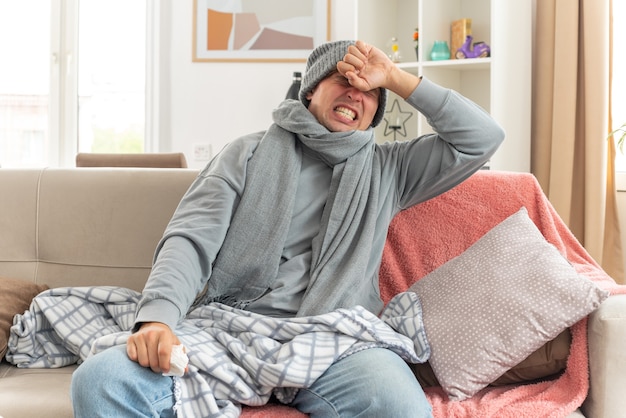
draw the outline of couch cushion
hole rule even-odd
[[[21,314],[28,309],[34,296],[47,289],[47,285],[38,284],[26,281],[0,277],[0,359],[4,358],[7,348],[8,339],[11,327],[13,323],[13,317],[17,314]]]
[[[419,280],[409,290],[417,292],[423,305],[425,328],[432,352],[429,362],[440,384],[452,400],[462,400],[472,396],[570,326],[598,307],[609,294],[589,280],[579,275],[567,260],[543,236],[528,216],[526,209],[522,208],[495,227],[464,252]]]
[[[2,363],[0,367],[0,416],[7,418],[73,418],[69,391],[71,374],[77,366],[72,366],[55,369],[21,369]]]
[[[0,206],[0,274],[8,277],[29,279],[31,281],[35,281],[37,266],[36,230],[37,226],[37,201],[38,195],[37,191],[41,171],[32,169],[11,169],[1,168],[0,173],[0,198],[2,202]]]
[[[117,285],[140,291],[150,271],[155,248],[181,198],[197,175],[197,171],[184,169],[82,168],[78,169],[47,169],[42,175],[39,194],[38,265],[38,276],[51,286]]]
[[[490,384],[494,386],[498,386],[519,383],[528,383],[540,379],[553,377],[565,370],[570,350],[571,340],[571,333],[568,327],[554,339],[545,344],[522,361]]]

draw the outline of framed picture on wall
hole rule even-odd
[[[264,62],[303,62],[314,48],[330,39],[330,0],[279,0],[247,1],[194,0],[193,11],[193,62],[228,62],[233,61]]]

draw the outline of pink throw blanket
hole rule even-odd
[[[464,251],[487,232],[523,206],[527,208],[529,215],[546,238],[573,264],[577,271],[613,294],[626,293],[626,286],[618,286],[590,256],[569,230],[545,196],[533,175],[524,173],[479,171],[460,185],[444,194],[400,213],[391,224],[381,267],[380,287],[383,299],[386,304],[394,295],[407,289],[417,280]],[[571,327],[572,342],[565,372],[555,380],[529,384],[486,388],[470,399],[460,402],[451,402],[440,388],[427,388],[426,392],[436,418],[460,418],[481,417],[506,418],[567,416],[582,404],[588,392],[587,318]],[[263,407],[244,407],[242,418],[301,418],[307,416],[286,406],[268,405]]]
[[[415,281],[464,251],[487,232],[523,206],[527,208],[529,215],[546,238],[573,264],[577,271],[613,294],[626,292],[626,287],[617,285],[588,254],[561,219],[542,191],[534,176],[530,174],[480,171],[449,192],[407,210],[397,216],[390,229],[381,271],[381,290],[385,301],[398,292],[406,289]],[[589,388],[586,318],[571,327],[572,342],[565,372],[558,379],[533,384],[486,388],[470,399],[460,402],[451,402],[440,388],[426,388],[435,417],[534,417],[565,416],[577,409],[585,399]]]

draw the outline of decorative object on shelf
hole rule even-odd
[[[436,40],[432,48],[430,53],[430,57],[432,61],[445,60],[450,59],[450,50],[446,41],[442,40]]]
[[[462,18],[452,22],[450,28],[450,48],[454,56],[456,52],[464,43],[468,35],[472,35],[472,18]]]
[[[417,28],[415,28],[413,35],[414,46],[416,55],[416,60],[419,61],[419,29]]]
[[[401,57],[398,44],[398,41],[396,37],[392,37],[391,39],[390,46],[390,51],[388,55],[391,60],[395,63],[399,63],[401,61]]]
[[[480,41],[476,42],[472,45],[473,36],[468,35],[463,45],[457,50],[455,54],[455,58],[459,59],[485,57],[490,57],[490,46],[484,42]]]
[[[412,117],[412,113],[408,111],[403,111],[398,100],[399,99],[394,99],[393,103],[389,111],[384,112],[384,120],[385,124],[384,137],[389,136],[393,133],[393,140],[396,141],[396,135],[399,134],[404,137],[406,137],[407,133],[405,125],[407,121]]]
[[[289,88],[287,93],[285,99],[291,99],[298,100],[299,92],[301,85],[301,72],[293,72],[292,84]]]

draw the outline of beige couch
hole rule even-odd
[[[74,168],[70,169],[0,169],[0,276],[45,284],[49,286],[119,285],[140,291],[150,270],[155,246],[177,204],[198,172],[190,169],[118,168]],[[583,408],[586,417],[623,417],[626,410],[626,361],[626,296],[610,297],[590,318],[589,331],[591,385],[590,394]],[[0,366],[0,414],[3,418],[72,417],[68,389],[74,366],[52,370],[18,369],[4,361]],[[280,416],[299,416],[291,412],[283,412]],[[248,411],[244,416],[255,416]],[[581,416],[578,411],[571,416]]]

